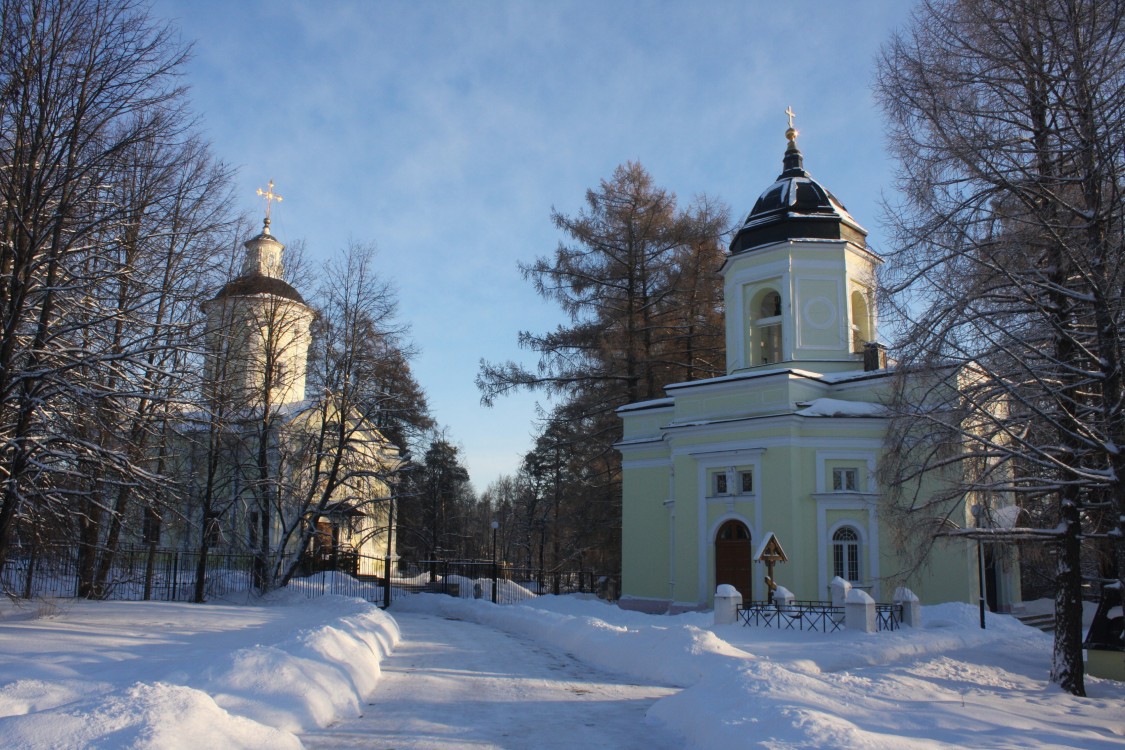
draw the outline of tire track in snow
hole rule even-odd
[[[586,747],[646,750],[670,750],[683,746],[677,737],[644,722],[645,712],[655,701],[677,690],[663,685],[640,685],[586,666],[565,653],[492,628],[466,621],[405,612],[395,613],[403,638],[394,654],[382,662],[383,673],[363,716],[304,734],[301,739],[309,749],[364,748],[375,750],[422,750],[458,748],[542,749]]]

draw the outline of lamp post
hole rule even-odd
[[[978,578],[979,600],[980,628],[985,630],[986,594],[985,563],[983,553],[983,541],[978,537]],[[976,528],[981,528],[982,516],[984,508],[982,504],[976,503],[971,506],[971,512],[974,518]]]
[[[383,601],[383,609],[389,608],[391,602],[391,576],[392,556],[394,552],[394,530],[395,494],[397,483],[390,485],[388,514],[387,541],[384,562]]]
[[[498,520],[491,520],[492,536],[492,603],[498,603],[498,589],[497,585],[498,581],[497,566],[497,532],[499,525]]]

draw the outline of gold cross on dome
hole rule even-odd
[[[795,115],[791,107],[792,106],[787,106],[785,112],[788,116],[788,120],[789,128],[792,129],[793,127],[793,119]]]
[[[280,203],[283,199],[282,196],[273,192],[274,182],[271,178],[265,191],[260,188],[257,189],[257,195],[265,198],[267,202],[266,219],[267,224],[269,223],[270,217],[271,202],[275,200]]]

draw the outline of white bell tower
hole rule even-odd
[[[866,232],[835,197],[804,170],[790,109],[786,110],[790,118],[782,174],[764,191],[731,243],[729,256],[722,269],[726,307],[727,374],[754,368],[786,367],[821,372],[879,368],[869,361],[877,348],[876,269],[883,261],[866,246]]]
[[[304,401],[311,324],[314,314],[302,297],[283,277],[282,252],[285,246],[270,234],[270,204],[282,198],[274,193],[271,179],[268,190],[257,190],[268,202],[262,233],[244,243],[245,253],[239,276],[225,285],[213,299],[204,304],[208,325],[209,380],[227,397],[232,399],[236,408],[264,403],[275,406]]]

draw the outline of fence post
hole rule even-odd
[[[904,587],[900,587],[895,590],[893,601],[895,604],[901,603],[902,607],[902,620],[903,624],[915,628],[921,627],[921,622],[920,603],[919,598],[909,589]]]
[[[844,607],[846,603],[848,593],[852,587],[850,582],[836,575],[832,580],[830,586],[832,607]]]
[[[25,580],[23,599],[31,599],[32,593],[32,588],[33,573],[37,558],[37,545],[32,541],[29,553],[29,559],[27,572]]]
[[[147,601],[151,599],[152,584],[154,572],[155,552],[155,544],[149,544],[147,552],[143,596],[143,600]]]
[[[845,608],[845,627],[849,630],[868,633],[877,632],[875,602],[866,592],[861,589],[852,588],[848,593]]]
[[[172,584],[168,599],[170,601],[174,601],[178,600],[179,578],[179,553],[177,549],[173,554],[172,563]]]
[[[391,586],[391,560],[389,554],[384,559],[383,609],[389,608],[391,602],[392,589]]]
[[[714,598],[714,625],[731,625],[737,622],[737,611],[742,602],[742,596],[733,585],[721,584],[717,588]]]

